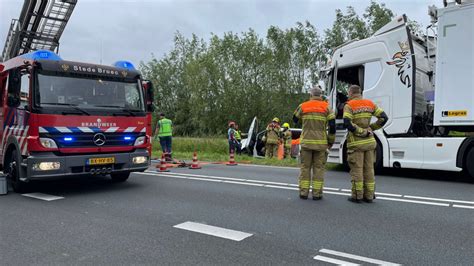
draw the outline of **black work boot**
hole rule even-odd
[[[360,203],[363,202],[359,199],[354,198],[352,197],[348,197],[348,201],[355,203]]]
[[[308,198],[308,196],[306,195],[299,195],[300,199],[302,199],[307,200]]]
[[[369,199],[365,198],[362,200],[367,203],[373,203],[373,199]]]
[[[321,196],[313,196],[312,199],[315,200],[322,200],[323,197]]]

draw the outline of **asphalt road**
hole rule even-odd
[[[13,193],[0,197],[0,265],[55,264],[179,264],[221,265],[226,264],[266,265],[297,264],[333,265],[339,263],[351,264],[460,265],[472,265],[474,260],[474,184],[454,173],[415,171],[393,171],[377,176],[378,198],[374,204],[354,204],[346,200],[350,186],[348,172],[327,171],[323,201],[302,200],[298,198],[297,185],[298,169],[249,166],[204,165],[202,170],[173,169],[168,173],[149,172],[133,175],[128,182],[120,184],[112,183],[106,178],[87,178],[37,183],[33,190],[46,194],[39,197],[58,196],[62,198],[47,201]]]

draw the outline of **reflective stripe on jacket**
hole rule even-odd
[[[302,119],[302,131],[300,143],[302,148],[314,150],[326,150],[329,144],[333,144],[335,140],[335,134],[328,134],[328,122],[335,119],[334,112],[329,108],[329,104],[318,97],[310,97],[312,99],[299,105],[294,114],[295,118]]]
[[[350,150],[360,150],[364,151],[376,149],[376,141],[373,135],[368,135],[368,129],[375,130],[380,129],[385,122],[381,117],[383,110],[370,100],[361,98],[361,96],[355,96],[345,104],[343,118],[349,120],[353,127],[354,132],[348,131],[347,142],[347,148]],[[372,116],[374,116],[378,118],[377,122],[370,124]]]

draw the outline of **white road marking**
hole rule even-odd
[[[203,181],[216,182],[223,182],[220,180],[214,179],[198,178],[193,177],[189,177],[186,179],[197,180]]]
[[[338,195],[349,196],[352,194],[340,192],[326,191],[324,191],[325,194],[331,194]]]
[[[341,260],[336,259],[323,256],[319,255],[318,255],[313,258],[313,259],[321,261],[338,265],[351,266],[356,266],[361,264],[357,264]]]
[[[396,266],[401,265],[399,264],[385,261],[356,255],[351,254],[332,250],[326,249],[320,249],[319,252],[333,255],[342,257],[370,263],[379,265]]]
[[[428,200],[439,201],[448,202],[457,203],[474,204],[474,202],[472,201],[464,201],[460,200],[444,199],[437,198],[425,197],[415,196],[405,195],[404,198],[421,199]]]
[[[226,180],[243,181],[247,180],[246,179],[238,178],[222,177],[216,176],[200,175],[194,174],[174,173],[170,173],[168,174],[175,175],[186,176],[199,177],[210,178]]]
[[[298,188],[288,187],[279,186],[271,185],[265,185],[265,187],[272,188],[284,189],[289,190],[294,190],[298,191],[299,190]]]
[[[381,197],[377,197],[377,199],[387,200],[392,201],[406,202],[411,203],[424,204],[429,205],[440,206],[449,207],[449,204],[443,203],[439,203],[423,201],[414,200],[410,200],[394,198]]]
[[[469,206],[461,205],[453,204],[453,207],[458,208],[459,208],[474,209],[474,206]]]
[[[276,169],[284,169],[299,170],[299,167],[292,167],[276,166],[259,165],[251,164],[239,164],[240,166],[253,167],[269,168]]]
[[[323,187],[323,189],[327,190],[340,191],[340,189],[338,188],[327,187]]]
[[[263,184],[249,183],[245,182],[233,181],[222,181],[222,183],[238,184],[242,185],[255,186],[262,187],[265,185]]]
[[[172,227],[181,229],[204,234],[232,240],[236,241],[240,241],[253,235],[253,234],[248,233],[229,229],[213,226],[200,223],[192,222],[188,221],[174,226]]]
[[[57,196],[40,193],[28,193],[26,194],[22,194],[22,196],[38,199],[46,201],[52,201],[62,199],[64,199],[64,197]]]
[[[375,192],[376,195],[387,196],[398,197],[402,197],[402,196],[401,194],[397,194],[385,193]]]
[[[298,190],[298,184],[293,184],[249,179],[224,177],[179,173],[163,173],[151,171],[147,171],[144,173],[135,173],[138,174],[156,176],[173,177],[171,178],[187,179],[220,183],[225,183],[242,185],[273,188],[289,190]],[[391,201],[439,206],[446,207],[450,207],[449,203],[432,202],[430,201],[414,200],[417,199],[425,199],[434,201],[451,202],[456,202],[470,204],[474,204],[474,202],[468,201],[445,199],[440,199],[416,196],[376,192],[377,199]],[[343,193],[352,191],[349,189],[343,189],[328,187],[324,187],[324,193],[345,196],[350,196],[350,193]],[[454,204],[452,207],[468,209],[474,209],[474,207]],[[413,198],[413,200],[407,199],[408,198]]]

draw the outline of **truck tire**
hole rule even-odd
[[[16,150],[13,150],[11,154],[10,158],[5,164],[5,168],[4,172],[7,176],[7,181],[13,189],[14,192],[19,193],[23,193],[27,191],[27,183],[24,182],[20,180],[20,163],[18,160],[18,154]]]
[[[474,179],[474,147],[471,147],[471,148],[467,154],[465,164],[465,169],[468,174],[469,174],[472,179]]]
[[[130,174],[130,172],[125,172],[123,173],[113,173],[111,174],[111,178],[113,182],[124,182],[129,178]]]

